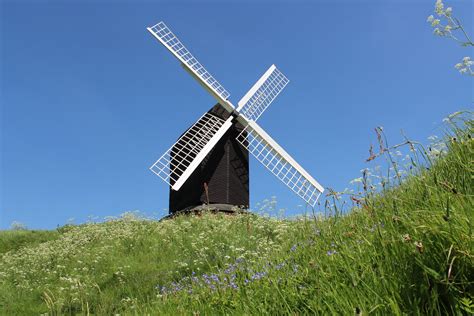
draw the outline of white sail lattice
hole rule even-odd
[[[249,120],[257,121],[257,120],[278,95],[285,87],[289,82],[286,76],[274,66],[273,64],[238,103],[237,111]]]
[[[254,122],[250,121],[246,128],[240,133],[237,139],[253,156],[288,187],[304,200],[311,206],[315,205],[320,195],[325,189],[315,180],[281,147],[262,129]]]
[[[147,28],[149,32],[153,34],[185,67],[189,71],[195,76],[198,81],[206,87],[220,102],[225,103],[230,94],[202,65],[189,51],[166,25],[164,22],[160,22],[152,27]]]
[[[226,121],[216,116],[206,112],[202,117],[185,132],[149,169],[171,186],[176,188],[177,183],[184,182],[182,178],[185,174],[194,171],[189,171],[193,163],[206,147],[212,147],[210,143],[225,123]]]

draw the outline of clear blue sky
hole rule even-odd
[[[168,206],[168,187],[147,169],[190,124],[215,103],[214,99],[191,78],[170,55],[145,29],[163,19],[182,41],[231,94],[231,99],[235,104],[266,69],[274,62],[292,81],[260,119],[260,125],[324,186],[342,190],[366,165],[369,144],[374,142],[373,128],[382,124],[392,142],[400,141],[400,128],[413,138],[426,142],[429,135],[435,134],[442,118],[457,110],[472,107],[473,93],[472,79],[461,75],[452,67],[464,57],[473,53],[449,40],[435,37],[425,19],[433,12],[434,0],[404,1],[353,1],[223,2],[79,1],[1,1],[1,120],[0,229],[8,228],[14,219],[32,228],[53,228],[74,217],[77,224],[91,216],[113,216],[129,210],[163,213]],[[251,164],[251,205],[276,195],[280,207],[296,210],[301,200],[254,160]],[[447,2],[471,33],[473,29],[473,0]]]

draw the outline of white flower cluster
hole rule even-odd
[[[452,30],[458,29],[458,27],[452,18],[452,8],[450,7],[444,9],[444,5],[442,0],[437,0],[435,4],[435,13],[440,18],[435,18],[435,16],[431,15],[427,18],[427,22],[431,24],[432,27],[434,27],[434,34],[440,36],[447,36],[451,35]],[[446,18],[446,25],[441,24],[441,18]]]
[[[474,65],[474,61],[472,61],[470,57],[467,56],[463,58],[461,63],[457,63],[455,66],[456,70],[457,68],[461,74],[463,74],[467,73],[471,75],[474,75],[474,73],[472,69],[471,68],[472,65]]]
[[[427,21],[433,28],[434,35],[448,37],[454,40],[464,46],[474,46],[474,44],[471,40],[458,19],[452,18],[453,11],[451,7],[445,8],[444,4],[442,0],[437,0],[434,9],[435,15],[428,16]],[[470,57],[464,57],[462,63],[458,63],[454,66],[462,74],[467,74],[474,75],[474,73],[471,68],[473,61],[471,61]],[[465,38],[464,40],[458,39],[458,34]]]

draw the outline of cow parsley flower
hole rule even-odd
[[[432,27],[434,27],[440,24],[440,19],[434,19],[431,24]]]
[[[450,15],[451,17],[452,12],[452,8],[450,7],[448,7],[445,11],[445,15],[449,17]]]
[[[444,10],[444,5],[442,1],[443,0],[437,0],[435,4],[435,10],[438,15],[443,15],[445,13]]]

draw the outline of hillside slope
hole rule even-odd
[[[160,222],[138,218],[129,214],[106,222],[63,227],[54,232],[38,233],[38,239],[30,232],[0,232],[0,315],[35,315],[43,313],[64,314],[192,314],[295,314],[468,314],[474,312],[474,260],[472,226],[474,211],[474,142],[471,137],[474,129],[474,121],[468,120],[445,141],[449,151],[430,165],[420,163],[423,153],[412,159],[412,167],[401,185],[386,187],[380,192],[365,191],[363,197],[352,197],[357,205],[349,215],[324,218],[310,217],[294,220],[272,218],[248,214],[237,215],[207,214],[200,216],[183,216]]]

